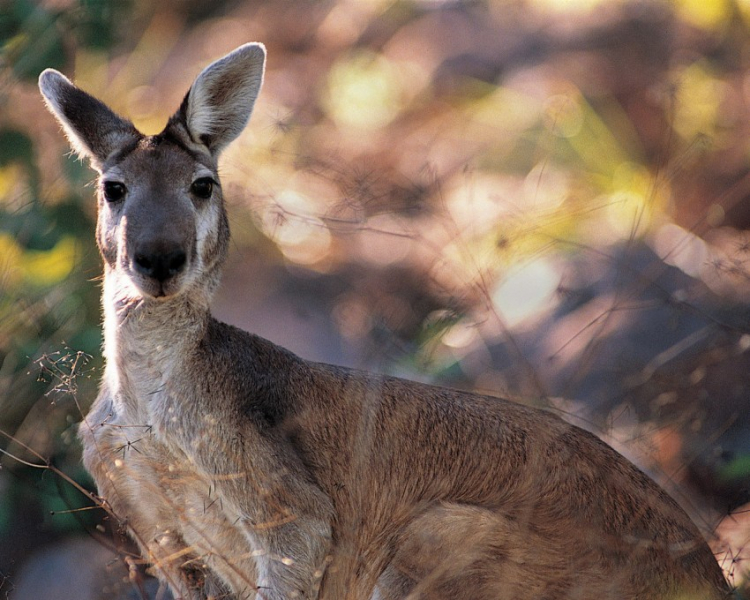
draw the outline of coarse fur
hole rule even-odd
[[[246,44],[204,69],[161,134],[148,137],[55,71],[46,70],[39,85],[50,110],[61,122],[73,146],[99,173],[97,240],[104,262],[103,298],[106,368],[99,396],[80,428],[85,462],[106,505],[137,542],[145,558],[177,598],[392,600],[407,598],[493,600],[521,598],[588,599],[721,599],[731,593],[709,548],[684,511],[649,478],[596,437],[552,415],[511,402],[303,360],[265,340],[215,320],[208,311],[228,247],[229,229],[217,171],[218,154],[245,128],[262,83],[266,51],[261,44]]]

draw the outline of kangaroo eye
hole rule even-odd
[[[203,178],[200,178],[194,181],[191,186],[191,193],[201,199],[209,199],[213,193],[214,181],[207,177]]]
[[[123,183],[114,181],[105,181],[103,184],[103,192],[105,200],[111,203],[123,200],[126,194],[127,189]]]

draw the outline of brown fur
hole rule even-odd
[[[596,437],[547,413],[505,401],[302,360],[267,341],[212,319],[208,308],[228,245],[227,220],[216,170],[218,154],[245,126],[261,83],[265,53],[260,45],[246,45],[204,70],[162,135],[146,137],[55,72],[44,72],[39,83],[52,112],[60,119],[74,145],[99,170],[102,182],[121,182],[128,191],[122,201],[109,202],[100,188],[98,238],[105,265],[104,294],[106,372],[99,396],[80,429],[85,463],[97,482],[101,496],[178,598],[315,598],[339,600],[564,598],[571,599],[720,599],[730,592],[706,542],[681,508],[645,475]],[[194,183],[209,176],[215,183],[210,199],[197,196]],[[181,258],[167,274],[148,269],[167,255]]]

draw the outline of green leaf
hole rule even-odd
[[[728,482],[745,478],[750,476],[750,454],[740,454],[720,469],[718,474],[721,481]]]

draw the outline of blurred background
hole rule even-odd
[[[266,83],[249,127],[222,157],[222,174],[234,238],[224,283],[215,301],[215,315],[311,358],[507,397],[553,410],[604,438],[668,489],[702,528],[733,584],[746,587],[750,461],[750,0],[222,0],[210,3],[197,0],[0,0],[0,597],[15,599],[140,597],[141,576],[128,568],[127,551],[101,512],[71,482],[93,489],[81,465],[75,427],[95,397],[102,366],[99,297],[100,260],[94,244],[94,173],[71,155],[57,124],[44,108],[35,83],[41,69],[56,67],[148,133],[160,132],[199,70],[243,42],[263,41],[269,53]]]

